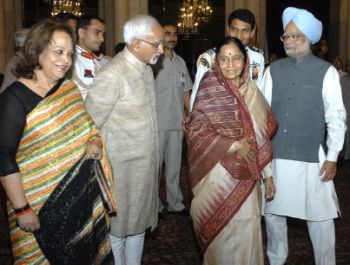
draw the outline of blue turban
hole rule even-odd
[[[320,39],[322,34],[322,22],[315,18],[313,14],[304,9],[300,9],[292,7],[289,7],[284,10],[282,17],[284,31],[286,27],[292,20],[296,26],[311,42],[313,44],[317,43]]]

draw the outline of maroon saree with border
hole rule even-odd
[[[201,82],[191,116],[185,120],[184,125],[185,134],[188,145],[188,155],[190,180],[192,191],[218,163],[231,175],[230,181],[225,183],[226,188],[230,186],[228,194],[217,195],[204,207],[205,211],[194,219],[194,228],[201,248],[203,252],[213,240],[232,219],[253,190],[261,176],[261,170],[272,160],[272,151],[270,139],[277,126],[275,119],[267,103],[253,81],[250,80],[249,73],[245,71],[239,88],[233,86],[229,81],[225,79],[218,67],[216,66],[205,74]],[[248,161],[237,153],[230,150],[233,143],[245,138],[256,153],[254,159]]]

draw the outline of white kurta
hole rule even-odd
[[[151,68],[133,55],[126,47],[122,52],[115,56],[109,64],[97,75],[86,100],[86,108],[100,131],[105,141],[107,152],[111,162],[115,184],[115,193],[117,204],[117,216],[111,218],[111,236],[122,237],[143,233],[149,226],[153,229],[157,226],[158,210],[158,184],[159,162],[159,147],[154,80]]]
[[[322,221],[332,219],[337,217],[340,211],[333,181],[323,182],[322,178],[319,174],[322,164],[326,159],[330,161],[337,161],[338,154],[343,146],[345,129],[346,131],[345,120],[346,114],[342,99],[341,90],[338,73],[334,67],[330,67],[326,73],[323,82],[322,94],[325,112],[325,119],[327,126],[327,139],[326,143],[328,148],[327,157],[321,145],[319,151],[319,159],[320,163],[310,163],[298,161],[281,159],[272,159],[273,175],[276,188],[276,192],[274,198],[271,202],[266,202],[264,213],[284,216],[288,216],[311,221]],[[273,83],[270,72],[270,68],[268,68],[264,76],[262,91],[270,105],[271,104]]]
[[[190,112],[192,109],[196,96],[199,86],[201,80],[206,72],[212,68],[215,58],[215,53],[214,49],[209,49],[209,50],[200,55],[197,61],[197,70],[192,90],[190,101]],[[258,49],[253,47],[246,47],[247,52],[250,63],[250,75],[260,89],[262,83],[265,63],[264,58],[262,52],[258,52]]]

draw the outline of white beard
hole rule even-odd
[[[310,43],[306,40],[299,46],[293,45],[292,47],[288,48],[284,48],[287,55],[287,56],[295,58],[301,58],[303,57],[310,52]]]

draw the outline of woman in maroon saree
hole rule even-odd
[[[263,264],[263,253],[260,221],[260,178],[264,179],[267,199],[272,199],[274,194],[271,166],[272,153],[270,139],[277,126],[275,119],[266,101],[249,75],[249,61],[244,47],[237,38],[227,37],[218,46],[216,50],[216,62],[214,68],[206,73],[201,82],[191,116],[184,121],[185,133],[188,144],[188,155],[190,171],[190,181],[194,197],[191,204],[190,213],[192,217],[197,238],[204,255],[203,264],[237,264],[241,265],[250,264]]]

